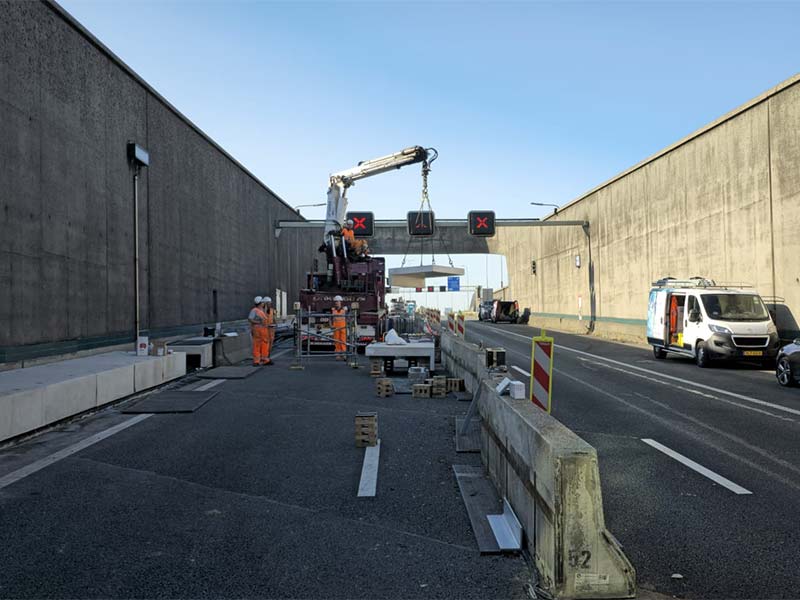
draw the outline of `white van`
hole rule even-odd
[[[664,359],[668,352],[693,357],[699,367],[706,367],[715,359],[747,360],[772,365],[781,345],[776,328],[760,296],[752,289],[717,286],[713,280],[698,278],[682,281],[667,277],[653,283],[649,298],[647,325],[647,341],[652,345],[655,358]]]

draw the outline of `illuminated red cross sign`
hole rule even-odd
[[[470,235],[484,237],[490,237],[495,235],[495,213],[492,211],[471,211],[468,215],[468,226]]]
[[[372,237],[374,234],[374,214],[371,212],[348,212],[346,218],[353,221],[353,232],[358,237]]]

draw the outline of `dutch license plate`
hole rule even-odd
[[[761,356],[763,355],[763,351],[744,351],[743,354],[745,356]]]

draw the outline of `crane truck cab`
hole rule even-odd
[[[647,323],[647,339],[653,350],[655,358],[662,359],[669,353],[693,357],[699,367],[708,367],[713,360],[720,359],[749,361],[771,365],[778,353],[780,342],[777,330],[763,301],[756,291],[745,286],[731,287],[716,284],[713,280],[698,277],[683,281],[668,277],[653,283],[649,297]]]

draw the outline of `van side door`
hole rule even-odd
[[[699,340],[705,341],[708,336],[706,324],[704,322],[699,297],[695,294],[688,294],[684,316],[683,349],[694,351],[696,341]]]
[[[667,324],[666,321],[667,291],[653,289],[650,293],[648,305],[647,326],[647,333],[648,343],[658,346],[667,346],[666,335]]]

